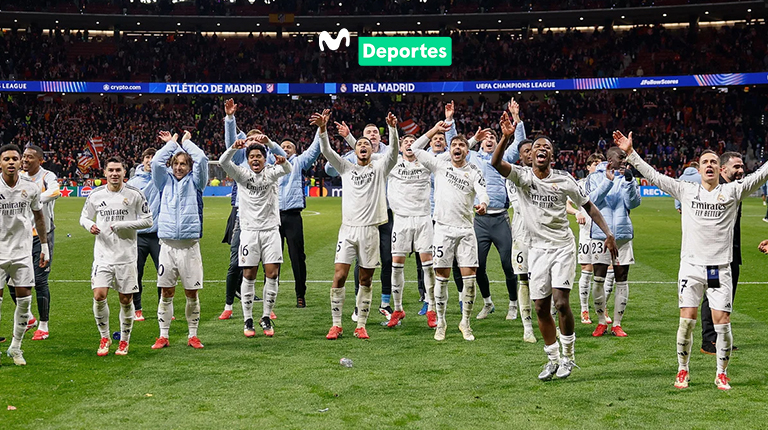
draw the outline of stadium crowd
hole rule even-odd
[[[258,0],[197,0],[193,1],[161,0],[141,1],[123,0],[32,0],[4,5],[4,9],[45,12],[70,13],[182,15],[224,16],[235,15],[261,15],[271,13],[294,13],[298,15],[363,15],[367,14],[388,15],[413,14],[439,14],[490,12],[510,12],[612,8],[647,7],[658,5],[677,5],[719,2],[710,0],[588,0],[584,1],[566,0],[546,0],[534,2],[530,0],[442,0],[418,1],[378,0],[371,1],[355,0],[292,0],[282,1]]]
[[[679,176],[686,165],[705,149],[741,151],[750,172],[763,157],[766,135],[762,126],[768,103],[768,93],[759,88],[738,88],[725,93],[708,89],[667,91],[527,93],[517,95],[529,134],[542,133],[550,135],[560,148],[556,167],[569,171],[578,178],[586,176],[586,158],[596,150],[604,150],[610,146],[610,133],[617,128],[636,131],[638,145],[651,161],[668,175]],[[101,158],[117,155],[138,164],[142,149],[155,144],[158,129],[191,130],[194,139],[211,159],[217,159],[225,149],[221,126],[223,97],[197,97],[141,98],[120,101],[96,95],[74,101],[58,98],[47,102],[34,96],[5,93],[0,101],[0,135],[3,141],[25,145],[33,142],[51,154],[47,167],[61,177],[78,179],[77,158],[90,137],[103,137],[106,149]],[[258,127],[275,140],[288,136],[296,140],[301,149],[307,149],[315,132],[307,123],[307,113],[329,105],[336,120],[349,123],[354,134],[359,135],[370,119],[382,126],[387,110],[392,110],[403,122],[411,118],[423,132],[443,117],[444,98],[424,95],[405,96],[380,94],[375,96],[344,96],[332,101],[327,97],[314,97],[291,100],[283,96],[267,96],[241,99],[239,115],[241,129]],[[471,136],[480,127],[498,130],[499,104],[483,95],[474,95],[464,98],[456,98],[458,130]],[[324,178],[322,157],[310,172],[309,177]],[[342,153],[350,150],[337,134],[335,140],[336,150]]]
[[[534,32],[529,39],[513,33],[454,31],[445,30],[442,35],[453,37],[453,65],[448,67],[406,67],[364,68],[358,65],[356,41],[336,51],[318,51],[314,34],[277,38],[262,34],[252,34],[246,38],[226,38],[180,33],[157,37],[104,37],[58,29],[48,36],[38,29],[0,34],[0,52],[5,60],[0,65],[0,80],[20,80],[198,82],[358,82],[362,80],[384,82],[443,80],[496,80],[550,78],[554,79],[571,78],[753,72],[765,70],[768,65],[766,26],[745,26],[703,28],[692,35],[689,31],[643,26],[620,32],[606,29],[590,32],[570,31],[562,33]]]

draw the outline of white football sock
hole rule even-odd
[[[330,288],[330,298],[332,314],[332,325],[340,327],[342,326],[342,314],[345,297],[346,287],[339,288]]]
[[[574,352],[575,340],[576,337],[574,333],[570,335],[565,335],[561,333],[560,338],[562,345],[562,355],[573,361],[575,360]]]
[[[598,324],[602,325],[606,325],[605,310],[605,293],[604,288],[605,278],[597,276],[593,276],[592,292],[593,300],[596,313],[598,317]]]
[[[483,297],[484,306],[485,305],[493,305],[492,299],[491,296],[487,296],[489,297]]]
[[[189,338],[196,337],[200,319],[200,303],[198,298],[192,298],[186,297],[186,302],[185,313],[188,325],[189,334],[188,335]]]
[[[677,333],[677,347],[678,365],[679,363],[678,371],[683,370],[687,371],[692,347],[693,331],[697,320],[680,317],[679,326]]]
[[[16,302],[16,307],[14,315],[14,325],[13,336],[10,347],[12,349],[20,348],[30,317],[30,311],[32,295],[24,297],[17,297]]]
[[[49,328],[48,325],[49,321],[41,321],[40,320],[38,329],[44,332],[49,332]]]
[[[428,306],[428,311],[435,311],[435,274],[433,268],[433,264],[431,260],[427,262],[422,262],[422,269],[424,276],[424,283],[426,291],[425,299],[427,300]]]
[[[605,278],[604,290],[605,292],[605,300],[607,304],[613,290],[615,278],[613,269],[608,269]]]
[[[0,319],[1,321],[2,311],[3,296],[0,296]],[[6,281],[4,280],[0,280],[0,282],[4,283]],[[0,289],[1,292],[3,290],[1,289]],[[2,284],[0,284],[0,285],[4,285]]]
[[[121,325],[121,332],[120,339],[121,341],[130,342],[130,338],[134,320],[135,312],[135,308],[132,299],[129,304],[121,304],[121,309],[119,313],[119,317]]]
[[[243,318],[244,322],[248,320],[253,318],[253,305],[255,293],[255,280],[249,280],[243,277],[241,284],[241,303],[243,314]]]
[[[627,305],[628,299],[628,281],[623,281],[621,282],[615,282],[615,304],[614,311],[613,326],[620,326]]]
[[[404,285],[404,264],[396,263],[392,262],[392,267],[391,282],[392,298],[394,302],[394,311],[403,311],[402,302],[402,296]]]
[[[169,330],[174,312],[173,301],[173,297],[162,297],[159,303],[157,312],[160,331],[160,337],[169,338]]]
[[[225,304],[225,311],[232,311],[233,309],[233,305],[229,304]]]
[[[476,292],[475,284],[476,278],[473,274],[470,276],[462,276],[462,278],[464,285],[462,297],[463,304],[461,325],[462,324],[469,327],[470,323],[471,314],[475,298]]]
[[[544,350],[550,362],[556,364],[560,364],[560,346],[557,340],[554,344],[550,345],[545,345]]]
[[[263,312],[262,317],[270,317],[276,303],[276,299],[278,292],[278,279],[266,278],[265,283],[263,289]]]
[[[529,282],[528,280],[519,280],[518,297],[520,304],[520,313],[523,324],[525,330],[532,330],[532,306],[530,297]]]
[[[111,339],[109,324],[109,319],[110,313],[108,303],[106,299],[98,302],[95,298],[93,301],[93,311],[98,330],[101,338],[106,338]]]
[[[714,329],[717,335],[716,343],[717,367],[717,374],[726,373],[732,350],[732,345],[733,341],[730,322],[727,324],[715,324]]]
[[[435,301],[435,305],[437,316],[437,322],[438,326],[446,326],[446,312],[448,297],[448,279],[436,275],[436,283],[434,291]]]
[[[372,300],[372,286],[366,286],[361,284],[358,293],[356,302],[358,310],[358,315],[357,328],[364,328],[366,325],[368,316],[369,316]]]
[[[581,272],[581,276],[579,280],[579,290],[580,298],[581,312],[589,311],[589,305],[590,285],[593,272],[582,270]]]

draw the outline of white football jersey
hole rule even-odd
[[[397,161],[398,154],[397,149],[399,145],[396,130],[390,127],[390,144],[381,158],[372,159],[368,165],[364,166],[346,160],[337,154],[330,146],[327,133],[320,133],[321,151],[328,161],[339,173],[342,179],[342,223],[349,226],[378,226],[388,222],[386,194],[387,177]]]
[[[511,165],[511,171],[508,177],[517,187],[520,206],[526,228],[531,238],[530,247],[535,248],[550,249],[563,247],[575,243],[567,215],[566,208],[568,197],[580,207],[589,201],[588,197],[569,173],[563,171],[552,169],[546,178],[540,179],[534,174],[531,167],[523,167],[516,165]]]
[[[41,210],[40,195],[40,188],[28,177],[19,176],[16,185],[12,187],[8,186],[0,174],[0,261],[7,261],[25,257],[32,254],[34,217],[32,210]],[[5,282],[4,278],[0,282]]]
[[[489,204],[489,198],[486,191],[485,180],[479,168],[475,165],[467,161],[463,167],[456,167],[447,159],[443,157],[435,157],[431,154],[420,149],[414,149],[412,144],[413,152],[422,164],[433,173],[435,191],[434,195],[435,203],[433,218],[435,222],[445,225],[459,227],[473,228],[475,196],[482,203]]]
[[[106,185],[98,187],[91,192],[84,205],[79,222],[86,230],[90,231],[91,226],[96,225],[101,232],[96,235],[94,249],[94,264],[120,264],[137,263],[137,230],[152,227],[152,215],[145,196],[139,189],[124,184],[118,192],[111,192]]]
[[[56,198],[60,197],[60,186],[54,173],[40,167],[38,171],[35,175],[30,175],[26,172],[21,172],[20,175],[29,178],[41,188],[41,203],[45,221],[47,232],[51,231],[55,228],[54,219],[54,209]],[[37,235],[36,229],[32,234]]]
[[[390,173],[388,179],[388,201],[393,213],[399,216],[429,216],[431,209],[430,199],[431,183],[431,173],[422,163],[417,160],[410,162],[399,156],[395,166]]]
[[[740,201],[757,190],[768,178],[768,163],[764,164],[755,172],[738,181],[725,184],[720,184],[711,191],[707,191],[701,184],[672,178],[658,172],[634,151],[627,158],[627,162],[633,165],[641,174],[655,185],[681,202],[682,218],[682,233],[681,260],[689,264],[705,266],[731,264],[733,257],[733,234]]]
[[[512,222],[511,225],[513,238],[514,242],[519,242],[524,247],[530,246],[530,236],[526,228],[524,220],[524,216],[521,209],[517,188],[511,181],[506,180],[507,193],[513,212]]]
[[[236,182],[238,186],[238,195],[240,226],[242,230],[252,231],[263,230],[270,230],[280,226],[278,183],[279,178],[291,172],[292,168],[291,163],[287,161],[279,165],[266,164],[261,172],[257,173],[251,170],[247,162],[240,166],[236,166],[232,161],[232,157],[239,150],[229,147],[220,158],[220,165]]]

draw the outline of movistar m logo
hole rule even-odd
[[[331,35],[326,31],[321,32],[319,36],[319,42],[320,50],[324,52],[326,45],[331,51],[336,51],[340,46],[343,39],[345,42],[345,46],[349,48],[351,36],[349,32],[346,28],[342,28],[334,39]]]

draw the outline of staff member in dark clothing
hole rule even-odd
[[[744,176],[744,164],[741,154],[734,152],[725,152],[720,157],[721,172],[720,173],[720,184],[728,183],[742,179]],[[702,333],[702,343],[701,352],[707,354],[716,355],[716,348],[715,344],[717,336],[715,331],[708,300],[705,294],[701,309]],[[734,226],[733,245],[733,259],[730,266],[733,280],[732,300],[735,300],[735,295],[739,277],[739,272],[742,261],[740,246],[741,242],[740,229],[740,222],[742,211],[742,207],[740,202],[736,222]],[[734,347],[731,349],[735,350],[738,348]]]

